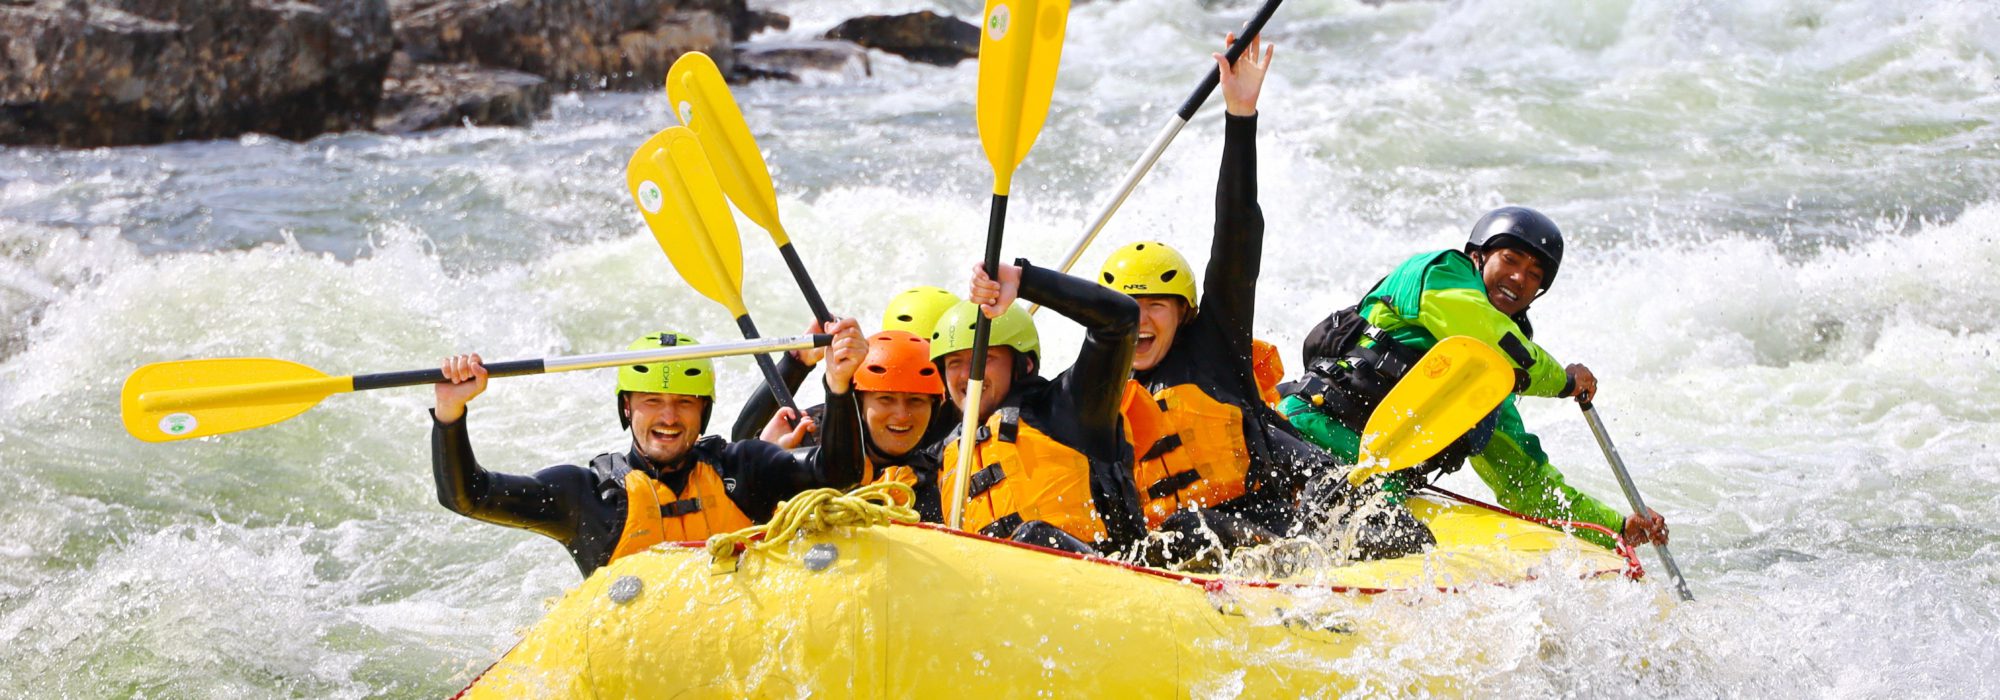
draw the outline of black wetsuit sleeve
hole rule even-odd
[[[1137,304],[1131,297],[1084,279],[1033,266],[1023,259],[1015,262],[1023,270],[1019,298],[1044,306],[1082,325],[1087,332],[1073,367],[1058,378],[1054,399],[1067,405],[1054,406],[1051,415],[1075,417],[1047,428],[1052,437],[1085,451],[1086,455],[1099,459],[1114,459],[1123,440],[1120,429],[1120,405],[1125,381],[1130,377],[1139,312]]]
[[[528,530],[552,538],[569,547],[578,535],[581,509],[585,498],[593,497],[591,478],[588,470],[569,465],[546,468],[532,477],[492,472],[480,468],[473,454],[466,431],[466,416],[450,424],[437,422],[433,414],[432,453],[438,499],[444,507],[456,513],[487,522]]]
[[[730,441],[754,440],[759,438],[763,429],[777,413],[779,407],[765,382],[760,381],[755,392],[749,396],[740,411],[730,433]],[[795,359],[790,352],[782,354],[777,363],[777,369],[788,390],[795,395],[813,368]]]
[[[730,493],[731,498],[745,514],[760,522],[768,519],[778,503],[806,490],[816,488],[851,488],[859,482],[862,472],[862,449],[858,411],[852,392],[842,396],[827,391],[828,400],[818,446],[788,451],[771,444],[756,440],[733,442],[723,447],[719,468],[728,477],[736,479],[737,485]]]
[[[1210,256],[1205,275],[1199,315],[1214,324],[1223,341],[1235,357],[1251,358],[1256,293],[1264,238],[1264,220],[1257,197],[1256,118],[1227,115],[1224,150],[1217,182],[1215,223]]]
[[[819,427],[816,436],[817,452],[814,456],[815,486],[828,486],[845,490],[858,486],[864,471],[865,448],[858,392],[851,388],[845,393],[836,393],[822,381],[826,401],[818,418]]]

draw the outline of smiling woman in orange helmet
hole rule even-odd
[[[805,421],[794,422],[797,414],[780,409],[770,392],[761,390],[748,397],[731,430],[731,438],[737,440],[762,439],[789,448],[808,446],[817,443],[813,434],[821,418],[821,407],[805,408]],[[920,338],[928,338],[938,318],[959,299],[944,289],[933,286],[918,286],[904,290],[891,298],[882,316],[881,327],[882,331],[899,330]],[[788,389],[795,393],[824,353],[820,349],[788,352],[779,359],[777,368]],[[960,416],[950,404],[941,404],[933,413],[931,426],[923,437],[923,446],[930,446],[941,440]],[[816,322],[807,332],[821,332]]]
[[[939,456],[936,452],[924,449],[927,432],[936,420],[945,391],[941,376],[930,358],[930,341],[904,330],[885,330],[870,337],[869,354],[854,375],[853,388],[859,395],[867,464],[864,482],[896,481],[910,485],[918,494],[914,506],[927,522],[943,522],[938,487]]]

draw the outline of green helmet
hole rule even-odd
[[[715,395],[715,375],[712,360],[705,358],[621,366],[617,382],[618,410],[623,428],[630,426],[624,403],[625,394],[629,392],[678,394],[706,397],[712,409]],[[627,350],[635,350],[696,344],[696,340],[688,335],[671,332],[661,332],[642,337],[629,344]],[[704,428],[708,415],[706,409],[703,418]]]
[[[883,315],[881,330],[898,330],[907,331],[922,338],[928,338],[939,316],[959,300],[948,291],[934,286],[919,286],[901,292],[891,299]]]
[[[974,340],[974,326],[981,313],[979,306],[968,301],[960,301],[945,311],[938,321],[931,335],[930,355],[934,361],[952,352],[972,349]],[[1031,316],[1016,304],[999,317],[991,320],[989,347],[1010,347],[1018,353],[1038,361],[1039,343],[1038,334]]]

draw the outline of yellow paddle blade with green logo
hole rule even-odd
[[[773,181],[755,139],[716,64],[703,52],[689,52],[675,61],[666,80],[666,91],[682,123],[696,133],[722,190],[747,217],[771,234],[780,245],[789,242],[779,218]]]
[[[1470,430],[1513,392],[1514,370],[1507,360],[1491,347],[1470,337],[1452,336],[1438,343],[1401,379],[1372,414],[1361,435],[1358,466],[1347,477],[1356,486],[1373,476],[1418,466]]]
[[[1051,101],[1062,48],[1069,0],[991,0],[987,5],[981,30],[977,110],[978,127],[983,147],[996,176],[994,194],[1006,195],[1011,187],[1011,176],[1030,150],[1042,128]]]
[[[226,358],[154,363],[141,367],[129,376],[121,393],[121,416],[128,433],[146,442],[166,442],[239,431],[283,421],[312,408],[330,394],[353,391],[352,376],[332,377],[312,368],[284,360],[260,358]]]
[[[647,140],[629,160],[627,173],[628,187],[647,224],[676,270],[700,293],[726,307],[735,318],[747,314],[741,298],[743,263],[740,236],[733,216],[696,133],[686,127],[676,126],[663,130]]]

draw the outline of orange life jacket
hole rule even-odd
[[[1284,377],[1284,367],[1280,353],[1274,345],[1262,340],[1253,340],[1253,375],[1257,384],[1261,399],[1269,406],[1275,408],[1282,397],[1277,387]]]
[[[661,543],[705,540],[712,535],[740,530],[753,524],[728,495],[722,480],[716,470],[707,462],[697,462],[689,476],[683,494],[677,494],[670,488],[637,469],[628,470],[624,478],[627,500],[627,514],[618,544],[612,555],[612,560],[647,549]]]
[[[916,488],[918,481],[917,473],[908,465],[897,465],[879,469],[874,466],[872,458],[866,458],[865,484],[872,484],[892,482],[898,482]],[[897,498],[898,505],[909,506],[909,503]]]
[[[1147,526],[1155,528],[1176,511],[1191,506],[1212,507],[1244,495],[1251,454],[1245,440],[1242,410],[1236,406],[1213,398],[1193,384],[1175,385],[1150,395],[1136,382],[1128,383],[1123,409],[1128,437],[1137,456],[1132,473],[1144,504]]]
[[[978,431],[962,524],[964,530],[1005,538],[1022,522],[1042,520],[1086,542],[1103,542],[1109,533],[1096,507],[1091,487],[1088,457],[1020,420],[1019,408],[1011,407],[996,411]],[[952,440],[944,451],[941,492],[948,503],[957,481],[958,440]]]

